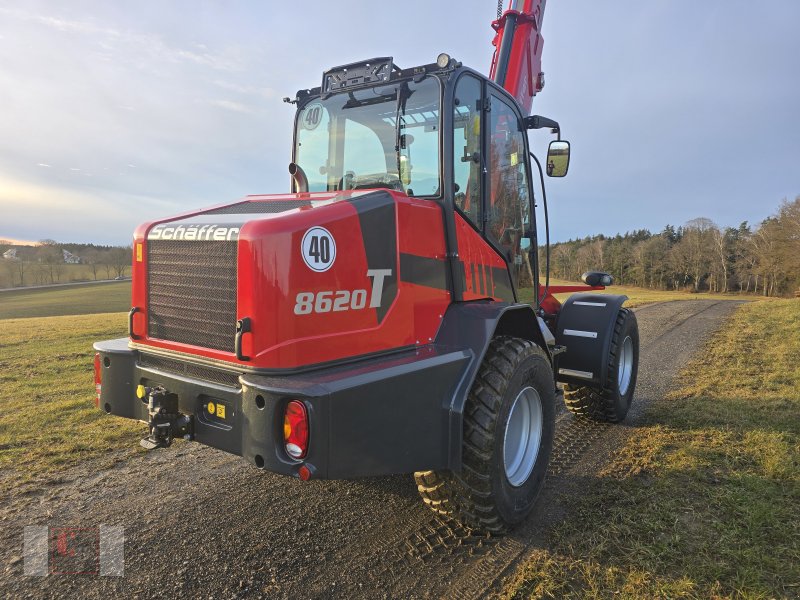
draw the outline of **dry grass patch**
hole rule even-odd
[[[57,476],[59,472],[82,461],[97,460],[98,469],[108,466],[138,448],[138,439],[144,435],[143,425],[127,420],[109,418],[94,406],[93,359],[92,343],[99,340],[123,336],[126,329],[126,314],[108,314],[0,320],[0,480],[5,493],[12,485],[47,477]]]
[[[762,296],[731,293],[718,293],[658,290],[631,286],[619,286],[615,285],[607,288],[603,291],[593,293],[626,295],[629,299],[624,306],[631,308],[659,302],[682,300],[773,300]],[[531,303],[534,299],[533,288],[522,288],[520,292],[520,301]],[[552,280],[550,285],[571,285],[582,284],[582,282],[573,282],[558,280]],[[555,294],[558,300],[563,302],[572,294]]]
[[[682,375],[683,386],[668,399],[651,405],[644,427],[639,428],[598,478],[587,481],[583,495],[567,499],[570,517],[552,531],[550,547],[534,554],[505,593],[508,597],[657,598],[800,598],[800,331],[800,302],[793,300],[743,305]]]
[[[0,292],[0,319],[16,319],[34,317],[121,312],[129,310],[131,305],[131,281],[109,283],[96,283],[37,289],[24,289]]]

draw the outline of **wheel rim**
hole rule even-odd
[[[624,396],[627,392],[630,384],[633,370],[633,345],[631,337],[627,336],[624,340],[621,346],[618,368],[618,386],[620,395]]]
[[[518,395],[512,405],[506,424],[503,451],[504,466],[507,479],[512,486],[519,487],[527,481],[536,463],[542,435],[542,408],[541,399],[537,391],[532,387],[525,387]]]

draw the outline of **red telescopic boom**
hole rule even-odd
[[[495,47],[490,73],[490,78],[504,88],[516,98],[526,116],[530,114],[533,97],[544,87],[544,75],[541,69],[541,60],[543,45],[541,28],[546,0],[510,0],[509,7],[492,25],[496,33],[492,43]]]

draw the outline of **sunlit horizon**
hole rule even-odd
[[[247,195],[288,192],[294,108],[280,99],[318,84],[326,68],[373,56],[392,56],[403,67],[432,62],[441,50],[479,71],[488,71],[496,3],[473,1],[459,6],[410,2],[407,14],[426,15],[405,26],[403,36],[387,36],[383,6],[351,2],[315,4],[303,17],[302,35],[292,26],[297,10],[290,5],[203,3],[174,3],[152,6],[87,1],[77,6],[47,1],[12,3],[0,9],[0,233],[7,238],[127,245],[138,223],[195,208],[233,202]],[[800,3],[782,3],[753,13],[751,4],[718,0],[700,4],[618,5],[585,1],[548,4],[543,28],[546,87],[534,102],[534,112],[557,119],[574,151],[568,177],[547,182],[553,240],[682,225],[695,217],[706,217],[723,227],[759,223],[800,193],[800,119],[800,81],[795,75],[800,39],[793,30],[800,17]],[[533,149],[541,154],[552,136],[542,131],[530,134]],[[353,13],[365,24],[356,35],[340,35],[351,27]],[[766,131],[772,132],[767,153],[763,149]]]

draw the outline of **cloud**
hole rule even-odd
[[[454,13],[447,4],[412,2],[408,10],[424,10],[429,17],[414,24],[414,37],[425,43],[405,44],[387,39],[384,27],[362,27],[356,36],[347,36],[355,10],[365,24],[385,22],[385,6],[318,2],[298,30],[294,5],[267,3],[121,3],[84,0],[77,4],[20,1],[0,10],[0,172],[19,186],[32,185],[22,204],[0,188],[0,213],[4,227],[13,202],[13,236],[39,239],[73,232],[77,239],[126,241],[138,220],[235,199],[245,194],[286,191],[293,110],[279,99],[319,84],[321,73],[331,66],[392,53],[401,67],[429,63],[443,49],[479,72],[489,69],[494,6],[473,0]],[[601,3],[577,0],[548,4],[544,23],[546,88],[534,101],[534,112],[557,119],[574,147],[569,177],[547,182],[554,239],[683,222],[701,213],[724,225],[766,217],[783,197],[794,197],[800,189],[796,166],[800,161],[800,80],[794,76],[800,41],[793,28],[800,18],[800,3],[784,3],[755,15],[743,1],[698,3],[688,21],[682,3]],[[550,138],[545,131],[530,135],[540,155]]]
[[[245,85],[217,79],[211,83],[223,89],[245,95],[255,96],[260,99],[273,99],[278,96],[277,92],[272,88],[264,86]]]
[[[176,212],[174,207],[170,207],[157,198],[133,195],[120,198],[118,202],[111,203],[90,191],[66,189],[62,186],[41,185],[0,175],[0,204],[3,214],[2,226],[5,233],[20,239],[39,239],[50,238],[65,242],[95,241],[109,243],[120,243],[130,238],[135,227],[142,219],[142,208],[158,212]],[[120,236],[115,232],[129,230],[128,236]]]
[[[103,26],[87,21],[59,18],[41,15],[15,9],[0,8],[0,13],[24,21],[33,22],[64,33],[78,34],[89,37],[100,38],[98,42],[103,49],[109,51],[125,47],[138,53],[176,63],[188,62],[222,71],[242,72],[243,66],[240,59],[229,50],[227,56],[205,51],[205,46],[201,45],[196,46],[202,52],[196,52],[189,49],[174,46],[166,42],[159,36],[153,34],[119,29]]]
[[[0,7],[0,13],[21,20],[34,22],[59,31],[86,34],[100,34],[111,37],[120,37],[120,32],[116,30],[98,26],[88,21],[84,21],[70,20],[35,14],[17,9],[6,8]]]
[[[250,114],[254,112],[254,110],[247,106],[241,103],[229,100],[211,100],[211,105],[228,110],[241,113]]]

